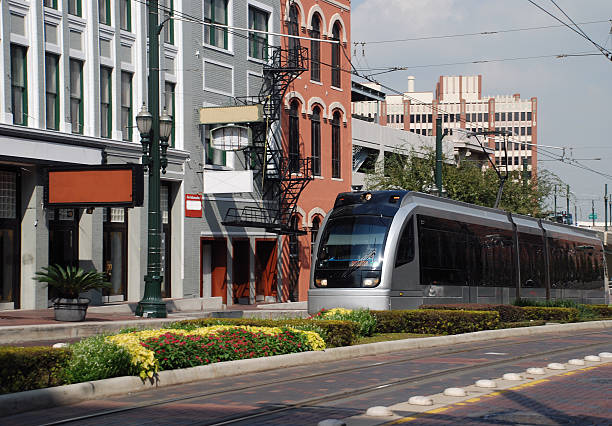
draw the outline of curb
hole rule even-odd
[[[289,354],[270,357],[231,361],[184,369],[158,372],[157,379],[143,382],[139,377],[128,376],[2,395],[0,395],[0,411],[3,417],[24,412],[78,403],[84,401],[144,391],[203,380],[260,372],[268,370],[343,360],[364,356],[368,356],[404,350],[447,346],[459,343],[493,340],[510,337],[538,335],[572,331],[612,329],[612,320],[581,323],[561,324],[498,330],[490,330],[457,335],[421,338],[383,342],[328,349],[323,351]]]

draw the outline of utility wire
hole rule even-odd
[[[579,29],[577,30],[563,21],[559,18],[553,14],[536,3],[532,0],[527,0],[533,5],[547,14],[580,36],[584,38],[597,47],[605,57],[612,61],[612,52],[604,48],[595,42],[591,39]]]
[[[352,43],[355,45],[380,44],[405,42],[429,40],[455,38],[478,36],[485,36],[506,33],[518,32],[556,28],[564,27],[567,25],[564,24],[560,25],[553,25],[521,28],[501,30],[486,31],[436,36],[425,36],[409,38],[384,40],[364,41],[358,41]],[[596,21],[589,21],[578,23],[582,25],[586,25],[609,22],[608,20],[598,20]]]

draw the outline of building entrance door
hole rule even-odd
[[[79,209],[51,209],[48,211],[49,221],[49,265],[59,265],[63,267],[70,266],[78,267],[79,263],[78,246],[78,237]],[[52,299],[58,296],[52,289],[49,289],[48,298]]]
[[[233,284],[232,288],[233,302],[235,304],[249,304],[250,300],[250,257],[251,251],[249,239],[235,239],[232,241],[233,249],[233,260],[232,265]]]
[[[20,306],[20,261],[21,257],[20,244],[20,220],[17,215],[18,197],[20,192],[19,183],[19,177],[17,172],[0,170],[0,286],[0,305],[8,304],[7,308],[10,308],[11,302],[13,308],[18,309]]]
[[[256,301],[263,302],[275,302],[277,298],[277,250],[276,241],[264,240],[256,240],[255,265],[256,289]]]
[[[213,297],[222,297],[223,303],[227,305],[227,245],[225,237],[218,239],[212,239],[202,240],[201,245],[201,256],[202,260],[201,271],[201,287],[200,292],[201,298],[208,294],[210,288],[210,295]]]
[[[128,227],[126,210],[121,208],[110,208],[105,209],[103,231],[103,266],[106,279],[112,284],[112,287],[103,293],[107,302],[118,301],[123,301],[127,299],[127,233]]]

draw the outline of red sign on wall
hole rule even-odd
[[[202,196],[198,194],[185,194],[185,216],[190,217],[201,218],[202,216],[203,205],[202,202]]]

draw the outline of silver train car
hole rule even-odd
[[[394,190],[342,193],[337,196],[334,207],[325,218],[317,237],[313,254],[307,308],[311,314],[325,308],[413,309],[423,304],[456,303],[510,303],[517,297],[535,299],[569,299],[583,303],[610,304],[610,293],[602,241],[592,231],[415,192]]]

